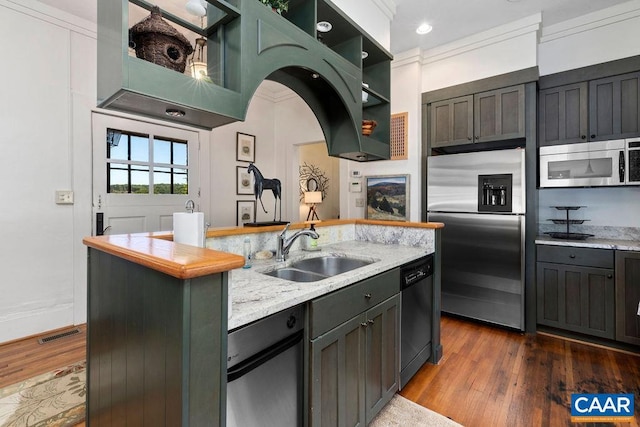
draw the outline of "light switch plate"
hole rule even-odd
[[[57,190],[55,194],[56,205],[57,204],[73,204],[74,202],[74,194],[72,190]]]

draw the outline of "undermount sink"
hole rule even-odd
[[[372,262],[359,259],[333,256],[327,256],[325,257],[320,257],[303,259],[292,264],[291,267],[324,275],[331,276],[339,274],[370,264]]]
[[[263,273],[265,274],[287,280],[299,282],[314,282],[368,265],[374,262],[359,259],[335,256],[326,256],[324,257],[309,258],[296,261],[289,266]]]
[[[324,279],[328,276],[323,275],[301,270],[294,268],[281,268],[265,273],[265,274],[287,280],[298,282],[312,282]]]

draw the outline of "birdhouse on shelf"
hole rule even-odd
[[[136,57],[173,70],[183,73],[186,67],[187,59],[190,54],[193,53],[193,48],[188,40],[180,32],[170,25],[163,19],[159,8],[156,6],[151,11],[150,15],[130,28],[129,33],[130,42],[132,43],[136,53]]]

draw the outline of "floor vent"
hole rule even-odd
[[[77,334],[81,332],[78,328],[74,328],[74,329],[56,334],[38,339],[39,344],[44,344],[69,336]]]

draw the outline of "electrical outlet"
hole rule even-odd
[[[56,191],[55,196],[56,204],[73,204],[74,202],[74,195],[72,190],[60,190]]]
[[[356,198],[356,207],[364,207],[364,198]]]

